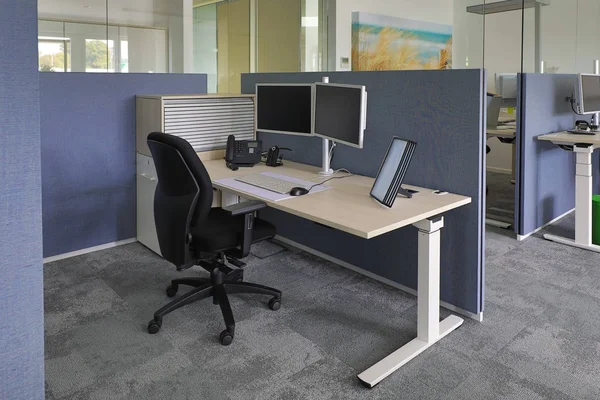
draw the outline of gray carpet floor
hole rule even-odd
[[[246,280],[280,288],[284,293],[283,307],[275,313],[266,307],[267,298],[252,295],[230,296],[237,322],[236,337],[232,346],[224,347],[217,342],[217,334],[224,328],[219,308],[208,301],[191,304],[165,317],[163,328],[158,335],[149,335],[145,328],[154,311],[169,301],[163,290],[170,279],[181,276],[173,267],[137,243],[45,265],[45,292],[46,386],[48,399],[449,399],[600,399],[600,255],[546,241],[538,235],[518,243],[505,231],[488,227],[486,251],[486,282],[484,322],[466,321],[464,325],[371,390],[361,387],[355,375],[416,336],[416,298],[303,252],[288,250],[270,242],[256,247],[248,260]],[[568,216],[549,230],[573,235],[573,216]],[[203,275],[202,270],[193,269],[182,275]]]

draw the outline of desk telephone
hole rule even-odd
[[[236,140],[233,134],[228,137],[225,158],[227,167],[233,170],[236,170],[240,167],[249,167],[253,166],[261,161],[262,147],[262,141],[258,140]]]

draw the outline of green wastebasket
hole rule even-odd
[[[600,245],[600,195],[593,195],[592,198],[592,243],[596,245]]]

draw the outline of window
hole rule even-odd
[[[70,72],[70,42],[68,39],[54,38],[40,38],[38,44],[39,70],[46,72]]]

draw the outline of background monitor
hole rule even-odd
[[[315,86],[315,102],[314,135],[322,137],[340,143],[359,148],[363,148],[363,142],[364,130],[366,126],[366,105],[367,93],[364,86],[354,85],[316,83]]]
[[[299,135],[312,136],[313,106],[313,100],[314,84],[256,84],[257,131],[271,133]]]
[[[399,192],[403,192],[401,185],[405,176],[416,147],[416,142],[402,139],[394,137],[380,168],[370,194],[375,199],[380,203],[388,207],[392,207]]]
[[[504,99],[516,99],[518,94],[517,91],[517,73],[496,73],[496,94],[500,95]]]
[[[577,79],[575,100],[577,104],[577,112],[580,114],[594,114],[600,112],[600,75],[584,74],[580,74]]]

